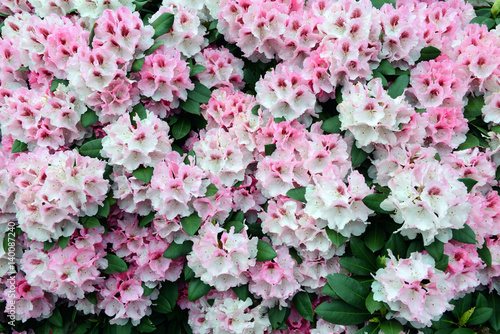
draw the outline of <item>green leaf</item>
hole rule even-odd
[[[218,192],[218,188],[212,183],[207,187],[207,190],[205,194],[205,197],[210,197],[214,195]]]
[[[155,39],[164,34],[168,32],[172,28],[174,20],[174,15],[170,13],[164,13],[158,17],[151,25],[152,25],[155,31],[155,34],[153,35],[153,39]]]
[[[152,322],[148,317],[143,317],[141,320],[140,324],[136,327],[135,328],[141,333],[151,333],[155,331],[156,329],[155,325]]]
[[[229,231],[230,231],[231,227],[234,227],[234,233],[238,233],[242,230],[244,229],[245,225],[243,222],[239,221],[230,221],[224,224],[224,228]]]
[[[200,227],[201,225],[201,219],[195,211],[194,213],[187,217],[184,217],[179,220],[181,220],[181,224],[183,228],[184,232],[191,236],[194,236]]]
[[[276,257],[277,257],[277,253],[276,252],[270,244],[264,241],[259,239],[257,245],[257,253],[256,260],[260,262],[270,261]]]
[[[326,120],[322,123],[321,128],[324,132],[329,133],[341,133],[341,123],[339,118],[339,114]]]
[[[156,306],[153,307],[153,310],[160,313],[167,314],[173,312],[177,302],[178,296],[178,287],[176,282],[166,281],[162,283],[162,287],[159,294],[158,298],[155,302]]]
[[[484,96],[476,96],[478,97],[473,97],[469,98],[467,105],[465,106],[464,113],[464,117],[470,121],[474,120],[474,119],[482,114],[482,109],[485,105]]]
[[[465,223],[463,228],[459,230],[453,229],[453,239],[456,241],[468,244],[473,244],[477,243],[474,231],[466,224]]]
[[[481,293],[479,293],[476,300],[476,307],[479,308],[488,307],[488,302],[485,296]]]
[[[195,81],[194,84],[194,89],[188,92],[188,98],[200,103],[207,103],[210,99],[212,93],[209,88],[199,82]]]
[[[356,257],[365,261],[370,265],[372,269],[376,269],[376,258],[374,254],[366,247],[364,243],[360,238],[356,237],[352,237],[350,240],[350,247],[352,254]]]
[[[328,296],[333,298],[340,299],[340,298],[330,286],[327,282],[322,289],[321,293]]]
[[[141,218],[139,222],[139,227],[143,227],[147,225],[151,222],[152,222],[156,215],[156,213],[155,211],[151,211],[149,214]]]
[[[191,114],[197,115],[201,115],[201,110],[200,103],[188,98],[186,101],[181,101],[179,105],[180,108],[185,111]]]
[[[96,139],[87,142],[82,145],[79,150],[79,154],[83,156],[86,156],[94,158],[102,158],[100,153],[102,149],[102,139]]]
[[[69,243],[70,239],[69,235],[68,237],[60,237],[58,240],[58,244],[61,249],[65,249]]]
[[[405,258],[407,250],[407,245],[403,237],[398,233],[393,233],[389,238],[385,245],[385,250],[390,249],[394,255],[394,256],[398,256],[401,258]]]
[[[138,117],[139,115],[139,119],[143,120],[147,118],[147,112],[143,104],[141,103],[139,103],[133,107],[131,115],[131,119],[133,119],[133,116],[137,115]]]
[[[12,146],[11,153],[15,153],[24,152],[28,150],[27,144],[16,139],[13,144]]]
[[[368,152],[367,154],[364,150],[358,148],[355,143],[354,143],[351,150],[351,156],[352,166],[355,167],[359,166],[365,161],[368,156]]]
[[[479,181],[476,180],[471,178],[459,178],[458,181],[462,182],[467,188],[468,193],[470,193],[475,184]]]
[[[480,142],[478,138],[471,133],[467,133],[466,137],[466,141],[461,144],[460,145],[457,150],[463,150],[476,147],[480,145]]]
[[[304,187],[299,187],[297,188],[291,189],[285,194],[289,197],[297,201],[303,202],[306,203],[305,195],[306,191],[306,188]]]
[[[137,179],[145,183],[150,183],[152,177],[154,172],[154,167],[140,167],[138,168],[132,172],[132,175]]]
[[[83,114],[82,115],[81,119],[81,123],[84,128],[86,128],[94,124],[98,121],[98,117],[94,110],[87,108],[87,111]]]
[[[147,296],[151,295],[154,291],[156,289],[152,288],[149,288],[143,281],[141,285],[144,291],[143,294],[143,296]]]
[[[376,301],[373,299],[373,295],[374,295],[373,291],[370,291],[365,301],[365,306],[368,311],[372,314],[377,311],[381,309],[383,306],[382,302],[378,301]]]
[[[402,330],[403,332],[403,327],[401,323],[399,321],[395,320],[389,320],[387,321],[383,321],[380,326],[381,327],[381,331],[385,334],[399,334]]]
[[[172,132],[172,136],[176,139],[181,139],[185,137],[190,132],[191,128],[191,122],[186,118],[181,118],[178,122],[173,125],[171,130]]]
[[[441,271],[445,271],[447,269],[449,260],[449,256],[447,255],[443,255],[441,259],[435,263],[435,268],[441,270]]]
[[[377,69],[377,71],[384,75],[394,75],[396,74],[395,69],[391,63],[386,59],[383,59]]]
[[[93,46],[91,45],[93,44],[93,40],[95,35],[95,28],[97,27],[97,23],[94,23],[90,32],[89,39],[89,46],[92,50]]]
[[[4,235],[3,242],[3,249],[5,253],[8,253],[9,249],[9,233],[5,233]]]
[[[97,301],[98,302],[96,293],[95,291],[93,292],[87,293],[86,292],[85,297],[93,306],[97,305]]]
[[[20,67],[20,68],[16,70],[16,72],[19,71],[25,71],[29,70],[29,67],[27,66],[22,66],[24,67]]]
[[[434,242],[427,246],[424,246],[429,255],[433,257],[435,261],[440,261],[444,254],[444,243],[436,239]]]
[[[305,319],[311,322],[314,320],[314,317],[312,305],[309,295],[307,292],[299,292],[294,296],[293,300],[293,304],[298,313]]]
[[[335,324],[347,326],[354,325],[358,325],[363,323],[370,319],[373,316],[366,310],[362,310],[358,308],[352,306],[348,304],[341,300],[333,300],[331,301],[322,303],[316,307],[315,312],[320,317],[326,321]]]
[[[206,295],[210,291],[212,287],[206,283],[202,282],[200,278],[195,278],[190,281],[188,288],[188,297],[189,301],[194,301]]]
[[[432,46],[429,46],[425,47],[421,50],[420,57],[417,62],[426,61],[428,61],[437,58],[441,53],[441,51],[437,48]]]
[[[325,227],[325,231],[326,231],[328,237],[337,248],[341,246],[346,242],[348,238],[346,237],[345,237],[336,231],[331,229],[327,227]]]
[[[62,84],[66,86],[70,83],[68,82],[70,81],[63,79],[54,78],[51,83],[50,88],[50,92],[53,92],[58,88],[59,84]]]
[[[108,254],[104,257],[106,258],[108,262],[108,267],[102,271],[104,272],[102,273],[109,274],[122,273],[127,271],[128,267],[125,261],[119,257],[113,254]]]
[[[491,131],[492,131],[497,134],[500,134],[500,125],[496,125],[491,127]]]
[[[481,308],[476,308],[473,313],[472,315],[466,323],[468,325],[469,325],[473,326],[482,324],[486,322],[492,317],[493,313],[493,308],[483,307]]]
[[[384,231],[378,223],[371,223],[370,227],[364,237],[365,245],[373,252],[375,252],[383,248],[385,243],[386,236]]]
[[[145,62],[145,58],[138,58],[140,59],[135,59],[132,65],[131,71],[132,73],[136,73],[141,71]]]
[[[44,248],[43,248],[45,252],[49,251],[55,244],[57,242],[53,241],[45,241],[44,244]]]
[[[110,210],[110,205],[111,205],[108,198],[107,198],[103,201],[103,205],[98,207],[97,215],[102,217],[106,218],[109,216]]]
[[[276,150],[276,144],[269,144],[265,145],[265,156],[269,156],[273,154],[272,153]]]
[[[389,211],[383,210],[380,206],[380,205],[384,200],[388,198],[388,194],[373,193],[373,194],[368,195],[363,198],[362,201],[368,208],[376,212],[381,213],[387,214],[391,214],[394,213]]]
[[[207,70],[204,66],[199,64],[195,64],[195,65],[190,66],[190,71],[189,76],[194,76]]]
[[[472,329],[468,328],[457,328],[452,331],[451,334],[476,334],[476,331]]]
[[[195,87],[195,89],[188,92],[188,100],[185,102],[191,101],[191,103],[196,103],[200,104],[207,103],[210,99],[210,95],[208,96],[200,94]],[[195,114],[199,114],[199,112]],[[196,112],[192,112],[190,113],[194,113]],[[190,112],[187,110],[186,110],[186,111]]]
[[[385,76],[381,73],[376,70],[373,70],[373,78],[380,78],[383,87],[387,87],[388,86],[388,82]]]
[[[85,334],[90,332],[88,331],[92,325],[91,323],[83,323],[79,325],[73,330],[72,334]]]
[[[250,297],[249,288],[248,290],[248,285],[242,285],[240,286],[234,287],[232,288],[233,292],[237,295],[240,300],[245,301]]]
[[[63,323],[63,319],[61,314],[59,310],[55,308],[52,314],[49,318],[48,321],[52,324],[58,327],[62,327]]]
[[[394,99],[403,94],[409,83],[409,76],[405,74],[397,77],[395,81],[389,86],[388,91],[389,96]]]
[[[335,292],[341,298],[346,302],[351,305],[357,308],[364,308],[365,304],[365,300],[369,293],[369,289],[368,289],[360,283],[354,279],[347,276],[347,275],[335,273],[327,276],[327,280],[329,285]]]
[[[373,7],[380,9],[383,5],[387,3],[392,4],[395,9],[396,7],[396,1],[394,0],[371,0]]]
[[[356,332],[354,333],[357,334],[378,334],[380,330],[379,331],[380,324],[376,323],[370,323]]]
[[[164,44],[164,42],[156,42],[147,50],[143,53],[147,56],[150,55],[156,51],[160,46]]]
[[[358,258],[348,257],[341,257],[339,260],[340,265],[345,269],[350,272],[356,275],[364,276],[368,276],[372,274],[371,273],[375,271],[370,264],[363,260]]]
[[[257,116],[259,115],[258,112],[260,108],[260,105],[255,105],[251,110],[251,112],[252,114]]]
[[[462,298],[457,300],[453,300],[449,302],[454,305],[455,305],[454,310],[453,308],[452,312],[456,319],[460,319],[465,312],[471,308],[472,304],[472,296],[471,294],[467,294]]]
[[[489,322],[491,326],[495,331],[499,331],[500,329],[500,296],[497,294],[489,294],[487,298],[488,300],[488,304],[493,310],[493,314],[490,319]]]
[[[291,309],[289,308],[282,307],[278,306],[274,306],[276,307],[270,309],[268,313],[268,317],[271,324],[272,328],[278,330],[282,329],[286,329],[285,321],[286,321],[290,313]]]
[[[492,256],[490,251],[488,247],[487,248],[486,240],[483,244],[482,248],[476,250],[479,256],[483,261],[486,265],[486,266],[491,267],[492,265]]]
[[[173,241],[165,251],[163,255],[163,257],[171,259],[176,259],[180,257],[184,256],[190,253],[192,249],[193,243],[192,241],[188,240],[181,244],[178,244],[174,242]]]

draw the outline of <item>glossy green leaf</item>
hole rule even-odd
[[[231,227],[234,227],[234,233],[238,233],[242,231],[244,229],[245,225],[243,222],[239,221],[230,221],[224,224],[224,228],[229,231],[230,231]]]
[[[138,168],[132,172],[132,175],[137,179],[145,183],[149,183],[150,182],[154,172],[154,167],[140,167]]]
[[[205,66],[199,64],[195,64],[195,65],[190,66],[190,71],[189,75],[192,76],[194,76],[207,70]]]
[[[330,286],[327,282],[322,289],[321,293],[325,295],[333,298],[340,299],[340,298]]]
[[[262,240],[258,240],[257,247],[257,253],[256,260],[260,262],[270,261],[270,260],[274,259],[277,255],[276,251],[273,248],[270,244]]]
[[[58,245],[61,249],[65,249],[69,243],[70,239],[69,235],[68,237],[60,237],[58,240]]]
[[[143,57],[144,58],[135,59],[132,65],[131,71],[132,73],[136,73],[141,71],[145,62],[145,58]]]
[[[195,211],[194,213],[187,217],[184,217],[179,220],[181,220],[181,224],[183,228],[184,232],[191,236],[194,236],[200,227],[201,225],[201,219]]]
[[[487,296],[488,302],[488,306],[493,309],[493,314],[488,322],[495,331],[500,331],[500,296],[497,294],[490,294]]]
[[[155,42],[150,48],[144,52],[145,56],[147,56],[153,54],[160,46],[164,44],[164,42]]]
[[[394,256],[398,257],[403,258],[406,256],[407,250],[407,245],[403,237],[398,233],[393,233],[389,238],[384,247],[386,250],[390,249],[394,255]]]
[[[410,80],[408,75],[401,75],[396,78],[396,80],[389,86],[388,91],[389,96],[393,98],[394,99],[403,94],[405,90],[408,86]]]
[[[72,334],[85,334],[89,333],[89,330],[92,325],[91,323],[83,323],[79,325],[73,330]]]
[[[258,112],[260,108],[260,105],[256,105],[251,109],[251,113],[256,116],[260,115],[258,113]]]
[[[210,291],[212,287],[206,283],[202,282],[200,278],[193,278],[190,282],[188,288],[188,297],[189,301],[194,301],[206,295]]]
[[[289,197],[297,201],[303,202],[306,203],[305,195],[306,191],[306,188],[304,187],[299,187],[297,188],[291,189],[285,194]]]
[[[391,63],[386,59],[383,59],[377,69],[377,71],[384,75],[394,75],[396,74],[395,69]]]
[[[87,293],[86,292],[85,297],[92,305],[96,306],[98,302],[96,293],[95,291],[93,292]]]
[[[435,261],[439,261],[443,256],[444,252],[444,243],[438,240],[436,238],[435,241],[429,245],[428,246],[424,246],[429,255],[433,257]]]
[[[380,9],[383,5],[387,3],[393,5],[394,8],[396,8],[396,1],[394,0],[371,0],[373,7]]]
[[[232,288],[233,292],[237,295],[240,300],[245,301],[250,297],[250,293],[249,290],[248,285],[242,285],[240,286],[234,287]]]
[[[153,310],[160,313],[167,314],[173,312],[177,302],[178,296],[178,287],[176,282],[166,281],[162,283],[162,287],[159,294],[158,298],[155,302],[156,306],[153,307]]]
[[[165,251],[163,255],[163,257],[171,259],[176,259],[180,257],[184,256],[190,253],[192,249],[193,243],[192,241],[188,240],[181,244],[178,244],[174,242],[173,241]]]
[[[180,108],[185,111],[191,114],[197,115],[201,115],[201,110],[200,103],[190,98],[189,98],[185,101],[181,101],[179,105]]]
[[[483,261],[486,265],[486,266],[491,267],[492,265],[492,255],[488,247],[487,248],[486,240],[483,244],[482,248],[477,249],[477,252],[479,256]]]
[[[459,178],[458,181],[462,182],[467,187],[467,191],[470,193],[475,184],[479,181],[476,180],[471,178]]]
[[[384,334],[399,334],[402,330],[403,332],[403,327],[401,323],[399,321],[395,320],[386,320],[388,321],[384,321],[380,324],[381,330]]]
[[[54,325],[58,327],[62,327],[63,323],[63,319],[61,314],[59,310],[58,309],[54,309],[51,316],[48,319],[49,322]]]
[[[51,83],[50,88],[50,92],[54,92],[58,87],[60,83],[61,84],[67,86],[69,83],[69,81],[65,79],[62,79],[54,78],[52,82]]]
[[[466,324],[469,325],[474,326],[482,324],[486,322],[492,317],[493,313],[493,308],[483,307],[481,308],[476,308]]]
[[[383,306],[382,302],[378,301],[375,301],[373,298],[373,291],[371,291],[368,295],[365,301],[365,306],[368,311],[372,314],[377,311],[381,309]]]
[[[276,150],[276,144],[266,144],[264,148],[265,148],[265,156],[269,156],[273,154],[272,153]]]
[[[420,57],[417,62],[426,61],[428,61],[437,58],[441,53],[441,51],[437,48],[433,46],[426,46],[428,47],[424,47],[421,51]]]
[[[214,195],[218,192],[219,189],[212,183],[207,187],[207,190],[205,194],[205,197],[210,197]]]
[[[151,295],[154,291],[156,289],[152,288],[149,288],[143,281],[141,285],[142,286],[144,293],[143,291],[143,296],[147,296]]]
[[[362,201],[368,208],[376,212],[381,213],[387,214],[391,214],[394,212],[384,210],[380,207],[381,203],[388,198],[388,194],[374,193],[369,195],[368,195],[363,198]]]
[[[453,232],[453,239],[459,242],[465,243],[468,244],[473,244],[477,243],[474,231],[466,224],[465,223],[463,228],[458,230],[454,229],[452,230]]]
[[[314,317],[312,305],[309,295],[307,292],[300,292],[296,293],[293,299],[293,304],[298,313],[305,319],[311,322],[314,320]]]
[[[159,37],[168,32],[172,28],[174,20],[174,15],[170,13],[164,13],[158,17],[151,25],[152,25],[155,31],[154,36],[153,34],[153,39],[155,39]]]
[[[376,257],[365,245],[363,241],[358,237],[351,237],[350,240],[350,247],[352,254],[356,257],[365,261],[370,265],[372,269],[376,269]]]
[[[156,327],[148,317],[143,317],[137,327],[135,327],[138,332],[141,333],[151,333],[155,331],[156,331]]]
[[[463,150],[476,147],[480,145],[479,139],[476,136],[469,132],[466,136],[466,141],[459,145],[458,149],[456,150]]]
[[[371,273],[375,271],[373,267],[370,264],[363,260],[358,258],[346,257],[341,257],[339,260],[340,265],[345,269],[350,272],[356,275],[364,276],[368,276],[372,274]]]
[[[373,78],[379,78],[381,79],[381,83],[383,87],[387,87],[388,86],[388,82],[385,76],[381,73],[376,70],[373,70]]]
[[[382,227],[377,223],[372,223],[367,231],[364,236],[365,245],[373,252],[375,252],[383,248],[385,244],[386,239],[386,235]]]
[[[467,104],[464,109],[464,117],[471,121],[482,114],[482,108],[484,107],[485,103],[484,96],[478,96],[476,97],[470,97]]]
[[[339,115],[336,115],[322,122],[321,128],[324,132],[329,133],[341,133],[341,123],[339,117]]]
[[[359,166],[365,161],[368,156],[368,153],[367,153],[363,150],[357,147],[355,143],[354,143],[351,150],[351,156],[352,166],[355,167]]]
[[[324,302],[317,306],[314,312],[321,318],[328,322],[335,324],[347,326],[353,325],[357,325],[362,324],[371,318],[373,316],[366,310],[362,310],[353,306],[352,306],[341,300],[331,300],[333,301]]]
[[[290,308],[275,306],[269,310],[268,315],[269,320],[273,329],[277,330],[286,329],[286,327],[285,323],[290,313]]]
[[[336,294],[346,302],[351,305],[357,308],[365,308],[365,302],[367,295],[368,297],[369,290],[364,286],[360,283],[354,279],[344,274],[331,274],[327,276],[327,280],[330,287],[334,290]]]
[[[109,274],[122,273],[128,270],[128,266],[126,262],[124,260],[117,256],[113,254],[108,254],[104,257],[108,262],[108,267],[102,271],[104,272],[102,273]]]
[[[356,332],[354,333],[357,334],[378,334],[380,330],[380,324],[378,323],[369,323],[369,324],[363,327]]]
[[[81,116],[81,123],[84,128],[86,128],[94,124],[98,121],[98,117],[95,111],[89,108],[88,108],[86,112]]]
[[[176,139],[181,139],[188,135],[191,129],[191,122],[186,118],[181,118],[180,120],[173,125],[171,129],[172,133],[172,136]]]
[[[326,231],[328,237],[337,248],[341,246],[346,242],[348,238],[346,237],[345,237],[336,231],[331,229],[327,227],[325,227],[325,231]]]
[[[131,120],[136,115],[138,116],[140,120],[143,120],[147,118],[147,113],[145,107],[142,103],[139,103],[133,107],[131,115]]]
[[[152,222],[156,215],[156,213],[155,211],[151,211],[148,215],[145,216],[140,218],[139,223],[139,227],[144,227],[150,223],[151,222]]]
[[[44,244],[44,248],[43,248],[45,252],[49,251],[56,243],[55,241],[45,241]]]
[[[100,153],[102,149],[102,139],[96,139],[87,142],[82,145],[79,150],[79,154],[83,156],[86,156],[94,158],[102,158]]]
[[[13,144],[12,146],[11,153],[15,153],[24,152],[28,150],[28,148],[27,144],[16,139]]]

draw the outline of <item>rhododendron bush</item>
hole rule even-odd
[[[0,242],[0,331],[7,333],[196,333],[205,334],[454,333],[500,333],[500,24],[500,1],[371,0],[4,0],[0,1]]]

